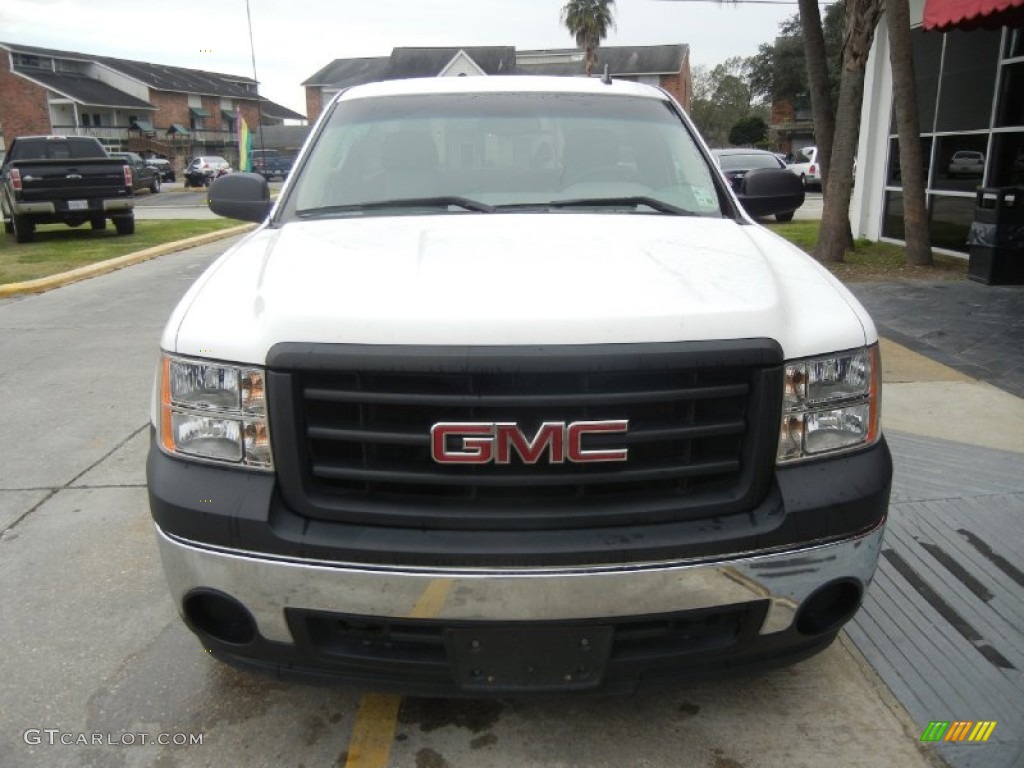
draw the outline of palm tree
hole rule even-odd
[[[906,264],[916,266],[932,265],[932,257],[925,190],[925,178],[920,137],[920,122],[918,112],[908,4],[908,0],[887,0],[887,14],[891,69],[893,74],[893,102],[899,139],[899,157],[903,195],[906,253]]]
[[[561,10],[561,21],[569,32],[573,35],[577,46],[584,51],[586,76],[590,77],[596,58],[596,51],[600,44],[606,37],[609,30],[615,27],[611,8],[614,4],[614,0],[568,0]]]

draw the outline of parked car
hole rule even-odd
[[[196,156],[185,169],[185,186],[206,186],[219,176],[232,172],[231,165],[221,156]]]
[[[176,181],[176,174],[173,166],[168,158],[160,156],[143,156],[147,164],[155,168],[159,171],[162,181]]]
[[[955,152],[952,156],[947,170],[949,176],[975,177],[980,178],[983,174],[985,162],[985,154],[979,151],[960,150]]]
[[[152,193],[158,193],[161,189],[161,175],[159,170],[150,164],[140,155],[134,152],[111,152],[110,156],[122,160],[132,168],[132,186],[134,191],[147,189]]]
[[[853,295],[800,249],[751,222],[739,206],[763,216],[786,210],[804,192],[798,178],[779,167],[751,170],[738,202],[682,107],[661,89],[617,79],[525,77],[428,78],[353,86],[332,98],[278,200],[260,174],[235,173],[216,180],[208,190],[211,211],[261,224],[198,278],[165,327],[151,413],[148,497],[172,598],[211,656],[290,677],[324,677],[425,695],[508,696],[559,691],[618,691],[796,661],[825,648],[858,609],[879,556],[893,468],[880,428],[880,363],[876,329]]]
[[[817,161],[817,147],[809,146],[796,151],[792,161],[788,166],[791,171],[799,176],[805,187],[821,187],[820,167]]]
[[[268,180],[274,177],[286,178],[291,170],[293,162],[292,158],[282,155],[276,150],[272,149],[252,150],[252,171],[258,173]]]
[[[748,173],[757,169],[787,169],[785,163],[773,152],[750,148],[728,148],[726,149],[712,149],[713,154],[720,168],[736,194],[741,195],[745,194],[745,180]],[[803,203],[802,198],[793,209],[780,211],[774,214],[776,221],[785,222],[792,220],[796,209]]]
[[[74,228],[88,222],[95,231],[105,229],[109,218],[120,236],[134,233],[133,168],[122,159],[111,157],[97,139],[89,137],[46,136],[19,136],[10,145],[0,171],[0,203],[6,233],[14,235],[18,243],[32,242],[37,224],[64,223]]]

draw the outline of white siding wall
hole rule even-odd
[[[881,232],[889,132],[891,123],[892,77],[890,64],[887,20],[884,16],[878,26],[866,69],[864,94],[861,116],[861,127],[857,157],[857,180],[851,200],[850,218],[853,236],[877,241]],[[921,25],[925,0],[909,0],[910,23],[912,27]]]
[[[875,40],[867,64],[857,159],[857,178],[851,201],[850,218],[853,237],[876,241],[880,236],[885,183],[889,128],[891,120],[892,81],[889,59],[887,20],[883,18],[876,29]]]

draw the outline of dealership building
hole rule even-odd
[[[910,0],[911,32],[932,246],[943,251],[965,254],[979,187],[1024,187],[1024,0]],[[887,25],[884,17],[878,28],[867,67],[858,154],[858,178],[850,209],[854,236],[900,242],[904,241],[903,198],[893,101]],[[1018,205],[1024,205],[1023,189]]]

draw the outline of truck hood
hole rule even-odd
[[[762,227],[730,220],[629,213],[545,213],[469,214],[351,218],[292,223],[258,230],[227,252],[199,279],[179,305],[165,331],[163,348],[183,354],[260,364],[277,342],[476,345],[546,345],[676,341],[762,337],[776,339],[790,358],[856,347],[875,340],[875,328],[851,295],[812,259]]]

